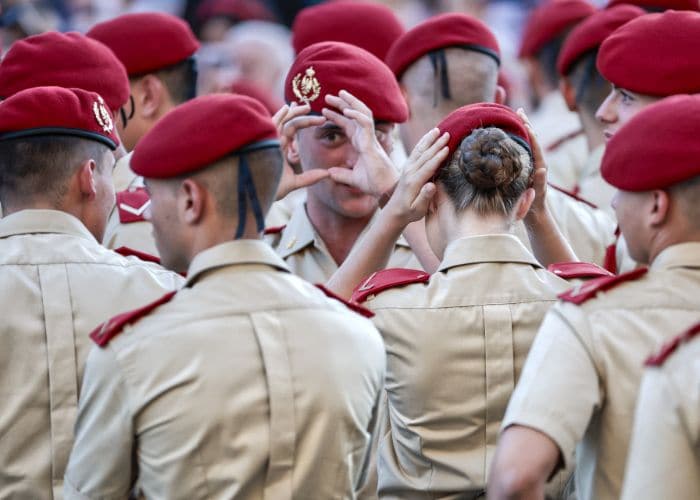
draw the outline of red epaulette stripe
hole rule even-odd
[[[575,287],[559,296],[561,300],[579,305],[596,296],[599,292],[611,289],[620,284],[628,281],[632,281],[646,274],[648,269],[643,267],[621,275],[614,275],[597,278]]]
[[[564,194],[595,209],[599,208],[595,204],[579,196],[576,191],[571,191],[551,183],[547,183],[550,187]]]
[[[278,226],[267,228],[265,228],[264,233],[264,235],[268,235],[277,234],[281,233],[286,227],[286,225],[280,225],[282,226]]]
[[[352,301],[356,303],[362,303],[366,301],[368,297],[389,289],[415,283],[424,283],[429,281],[430,276],[427,272],[411,269],[402,269],[396,268],[379,271],[373,274],[358,286],[354,291],[352,297]]]
[[[158,264],[161,264],[161,261],[159,257],[127,247],[123,246],[113,250],[117,253],[125,257],[133,256],[138,258],[141,260]]]
[[[547,152],[552,152],[557,149],[565,143],[585,133],[582,127],[581,129],[572,132],[558,139],[545,148]]]
[[[680,335],[667,342],[659,351],[659,352],[651,356],[646,361],[644,365],[654,367],[662,366],[665,361],[684,343],[687,342],[700,333],[700,323],[698,323]]]
[[[367,318],[372,318],[374,315],[374,313],[360,305],[351,301],[347,301],[330,290],[321,284],[314,285],[321,290],[328,297],[336,300],[342,303],[351,310]]]
[[[549,271],[564,279],[597,278],[611,276],[613,276],[613,274],[597,265],[592,263],[580,262],[565,262],[561,263],[551,264],[548,268]]]
[[[617,274],[618,270],[616,250],[617,250],[617,245],[621,232],[618,225],[615,232],[615,241],[610,245],[606,249],[604,265],[604,268],[614,274]]]

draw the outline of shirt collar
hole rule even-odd
[[[33,209],[26,209],[6,216],[0,219],[0,238],[4,238],[24,234],[65,234],[85,238],[92,242],[97,243],[95,238],[80,220],[72,215],[62,211],[57,210]]]
[[[682,267],[696,268],[700,268],[700,242],[688,242],[670,246],[662,251],[654,260],[650,267],[653,270],[658,270]]]
[[[518,238],[510,234],[493,234],[461,238],[449,244],[445,251],[443,259],[437,271],[444,272],[451,268],[468,264],[501,262],[506,263],[521,263],[540,268],[542,267]]]
[[[192,286],[203,274],[217,268],[238,265],[266,265],[277,269],[281,271],[290,272],[288,267],[269,245],[261,240],[243,239],[217,245],[197,254],[190,265],[185,286]]]

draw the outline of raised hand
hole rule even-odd
[[[530,210],[531,215],[537,217],[542,215],[546,208],[547,176],[547,166],[545,162],[543,153],[535,132],[524,110],[521,108],[516,111],[525,126],[529,136],[533,157],[533,170],[531,187],[535,190],[535,197]]]

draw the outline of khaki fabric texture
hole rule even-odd
[[[53,499],[61,498],[63,475],[73,441],[73,434],[84,363],[92,343],[88,336],[100,323],[117,314],[143,305],[180,286],[183,278],[158,266],[132,258],[125,258],[101,246],[78,219],[64,212],[44,210],[24,210],[3,218],[0,222],[0,299],[3,311],[0,327],[0,402],[0,498]]]
[[[594,204],[611,217],[615,218],[615,212],[611,205],[612,200],[616,192],[616,188],[606,182],[603,178],[600,170],[603,156],[605,151],[605,145],[601,145],[592,151],[585,165],[579,185],[579,190],[578,195],[582,198]]]
[[[512,398],[503,424],[504,428],[516,424],[536,429],[550,437],[558,445],[566,463],[570,464],[576,445],[576,492],[580,500],[596,499],[603,500],[619,498],[624,473],[637,393],[646,357],[672,336],[696,323],[700,306],[700,243],[685,243],[666,248],[654,261],[648,273],[639,279],[621,284],[580,305],[562,302],[553,307],[545,319],[530,352],[524,371]]]
[[[374,320],[384,338],[387,354],[386,390],[391,431],[379,445],[378,480],[380,498],[412,499],[471,498],[483,493],[503,414],[535,334],[548,308],[555,303],[557,294],[569,288],[566,282],[543,269],[515,236],[505,234],[463,238],[450,244],[438,271],[427,284],[414,284],[385,291],[365,303],[376,313]]]
[[[348,310],[344,304],[327,298],[320,290],[291,274],[282,260],[262,241],[243,240],[218,245],[198,254],[190,266],[186,287],[172,299],[113,338],[105,348],[94,348],[88,359],[74,446],[66,476],[66,498],[125,498],[133,484],[126,470],[138,475],[138,487],[145,498],[192,499],[250,499],[281,500],[294,498],[353,499],[366,481],[369,449],[385,368],[384,343],[371,321]]]

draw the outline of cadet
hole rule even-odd
[[[158,120],[177,105],[194,97],[196,89],[196,64],[193,56],[199,47],[199,43],[187,24],[179,18],[164,13],[136,13],[122,15],[114,19],[97,24],[86,35],[103,43],[111,49],[127,70],[130,87],[130,107],[118,124],[127,150],[132,151],[143,135],[151,129]],[[149,202],[142,180],[130,170],[130,155],[117,162],[114,173],[117,203],[111,213],[103,243],[109,248],[125,247],[149,254],[157,254],[153,240],[150,224],[144,221],[143,215]]]
[[[490,497],[497,499],[536,494],[556,469],[571,462],[574,448],[580,441],[576,457],[576,492],[579,499],[618,499],[621,491],[637,392],[646,356],[677,331],[682,331],[697,321],[700,304],[700,226],[697,203],[700,192],[700,170],[697,160],[700,148],[695,136],[700,125],[700,98],[681,96],[650,106],[638,114],[609,141],[602,165],[603,178],[618,189],[612,204],[634,260],[651,265],[624,275],[594,280],[565,293],[544,320],[530,352],[523,373],[509,405],[491,474]]]
[[[164,265],[176,270],[188,269],[186,287],[138,310],[116,317],[92,333],[96,346],[87,361],[74,447],[66,475],[67,498],[127,497],[134,484],[145,498],[353,498],[364,480],[368,450],[385,364],[382,340],[370,322],[291,273],[282,259],[261,239],[265,214],[273,201],[283,166],[275,127],[263,105],[248,97],[215,94],[190,101],[169,113],[143,138],[132,159],[133,170],[144,177],[152,199],[150,217]]]
[[[63,475],[71,448],[84,362],[89,349],[89,332],[108,317],[151,300],[181,285],[180,277],[157,266],[119,256],[99,244],[114,197],[111,173],[117,141],[111,113],[98,93],[54,87],[39,87],[18,92],[0,103],[0,197],[6,216],[0,220],[0,296],[4,309],[0,333],[0,396],[3,402],[0,417],[0,497],[43,499],[62,498]]]
[[[700,323],[672,340],[659,353],[647,359],[645,373],[640,386],[622,496],[623,500],[654,499],[664,498],[689,499],[697,497],[700,487],[700,370],[698,363],[700,357]]]

